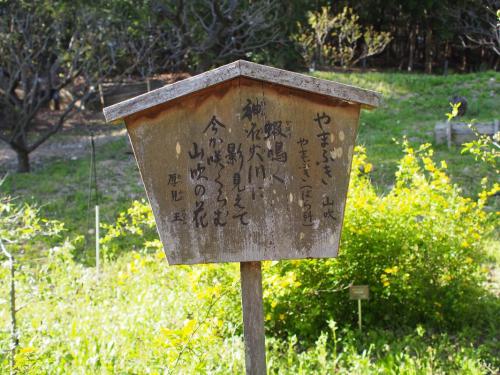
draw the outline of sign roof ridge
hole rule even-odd
[[[332,97],[349,102],[361,104],[365,108],[373,108],[379,106],[381,101],[380,93],[333,81],[316,78],[311,76],[242,60],[236,61],[188,78],[162,87],[104,108],[105,119],[109,122],[119,120],[136,113],[175,99],[241,76],[301,90],[309,92]]]

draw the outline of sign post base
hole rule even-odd
[[[266,375],[265,341],[264,324],[263,299],[262,284],[261,263],[259,260],[254,262],[241,262],[240,265],[242,297],[242,304],[244,327],[245,355],[246,375]]]

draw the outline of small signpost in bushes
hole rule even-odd
[[[357,300],[358,302],[358,325],[360,332],[362,329],[362,308],[361,301],[364,300],[368,300],[369,298],[369,286],[367,285],[351,285],[349,289],[349,293],[351,301],[352,300]]]
[[[378,93],[244,61],[237,61],[230,64],[161,88],[103,109],[108,122],[124,120],[169,264],[189,264],[223,262],[240,262],[247,375],[266,373],[262,295],[261,260],[271,260],[336,257],[338,250],[360,109],[377,107],[380,99]]]

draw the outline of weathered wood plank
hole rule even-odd
[[[242,262],[240,265],[241,281],[242,297],[242,304],[244,327],[245,355],[246,375],[266,375],[265,333],[264,326],[263,297],[261,267],[261,262]]]
[[[354,144],[358,123],[360,105],[337,101],[336,99],[251,79],[240,77],[181,99],[130,116],[125,120],[136,157],[167,256],[169,264],[182,264],[335,257],[338,250]],[[207,126],[214,117],[220,123],[217,135]],[[221,170],[214,153],[223,158]],[[198,165],[204,177],[196,178]],[[318,115],[322,119],[321,128],[317,120]],[[253,108],[252,113],[246,113],[249,108]],[[179,181],[172,182],[173,175]]]
[[[163,87],[166,82],[159,80],[150,80],[148,86],[148,82],[115,83],[106,83],[101,85],[102,89],[102,96],[103,104],[105,107],[113,105],[148,92],[149,91]]]
[[[302,90],[318,94],[332,97],[354,103],[358,103],[368,107],[378,107],[380,104],[380,94],[376,92],[328,80],[320,79],[303,74],[288,71],[245,61],[240,61],[240,74],[243,76]]]
[[[380,94],[375,92],[327,80],[323,80],[298,73],[283,70],[240,60],[181,81],[171,84],[117,104],[104,108],[104,114],[107,121],[117,121],[136,113],[198,91],[230,80],[242,76],[301,90],[331,97],[348,102],[357,103],[369,108],[380,106]]]
[[[436,145],[447,144],[449,148],[452,144],[461,145],[466,142],[469,142],[476,139],[476,135],[468,125],[467,123],[459,123],[437,122],[434,129],[435,141]],[[498,130],[498,120],[495,120],[490,123],[475,123],[473,126],[479,134],[493,136]]]

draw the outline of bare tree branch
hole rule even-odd
[[[0,140],[7,142],[18,155],[19,171],[29,170],[29,154],[63,128],[65,121],[77,110],[81,110],[87,101],[94,97],[95,87],[108,77],[137,71],[145,60],[151,66],[150,56],[162,34],[147,37],[125,45],[127,35],[112,27],[108,17],[101,17],[98,10],[87,7],[78,8],[71,13],[52,13],[44,7],[38,7],[28,2],[19,4],[9,3],[0,5],[0,13],[8,16],[0,19]],[[57,101],[55,106],[59,108],[59,98],[62,89],[72,97],[59,112],[52,112],[52,117],[56,116],[55,120],[49,123],[43,122],[48,128],[42,132],[38,132],[42,113],[47,111],[50,101]],[[133,52],[133,63],[121,72],[116,69],[118,61],[117,56],[126,55],[127,50]],[[148,74],[152,69],[147,68],[143,73]]]
[[[500,56],[500,20],[497,15],[497,11],[500,10],[500,0],[482,0],[482,5],[478,8],[456,9],[451,9],[450,13],[460,27],[462,33],[459,37],[463,48],[471,49],[480,48],[486,48],[491,50],[496,54]]]

